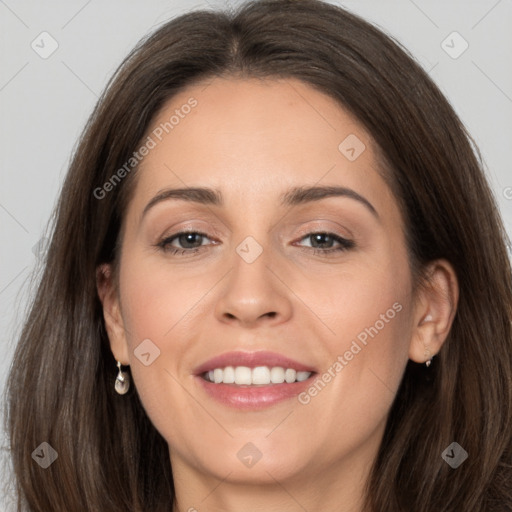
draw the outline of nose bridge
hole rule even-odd
[[[289,317],[291,313],[291,304],[285,288],[270,269],[271,261],[271,250],[269,241],[262,240],[263,236],[259,236],[261,243],[254,236],[248,235],[236,246],[232,261],[232,271],[228,274],[225,288],[217,304],[216,311],[218,318],[224,321],[229,318],[247,324],[252,323],[264,318],[281,321]]]

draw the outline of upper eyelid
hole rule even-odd
[[[349,241],[355,242],[352,237],[348,238],[347,236],[340,234],[328,229],[309,229],[300,234],[298,239],[294,241],[299,241],[312,235],[317,234],[324,234],[339,238],[344,240]],[[179,236],[187,234],[197,234],[205,238],[215,241],[209,234],[197,229],[196,230],[192,229],[188,230],[185,229],[169,235],[165,236],[161,238],[161,242],[165,242],[169,243],[172,241],[176,240]]]
[[[328,232],[344,238],[353,236],[351,232],[347,227],[343,226],[333,219],[325,218],[318,218],[313,220],[302,222],[300,224],[307,224],[310,226],[306,228],[300,228],[299,231],[308,234],[314,232],[321,232],[325,233]],[[209,228],[197,227],[196,226],[190,227],[185,226],[182,228],[175,228],[171,230],[172,232],[171,236],[181,233],[186,232],[202,233],[209,237],[207,231],[211,231],[214,235],[218,237],[222,236],[222,229],[220,229],[214,224],[209,224]],[[345,234],[340,234],[334,228],[317,225],[326,222],[336,224],[346,232]],[[275,231],[276,227],[279,223],[279,222],[272,224],[270,231],[269,232]],[[292,226],[294,231],[298,223],[293,222]],[[232,233],[232,229],[228,227],[227,229],[230,235]],[[192,220],[185,222],[189,223],[193,223],[197,220]],[[309,225],[313,222],[313,226]]]
[[[225,222],[222,218],[209,207],[207,207],[208,213],[215,217],[205,221],[210,225],[214,232],[219,236],[224,230],[232,234],[233,230],[229,222]],[[299,204],[292,207],[300,209],[303,208],[310,208],[313,206],[318,207],[322,206],[321,202],[310,204],[312,203]],[[272,223],[269,232],[275,231],[283,221],[287,214],[285,214],[276,221]],[[199,215],[201,218],[204,212],[203,209],[205,205],[198,205],[194,203],[187,205],[192,207]],[[330,215],[337,216],[341,215],[335,210],[331,210],[329,206],[326,211],[322,212]],[[326,219],[319,218],[314,220],[313,222],[319,222],[324,221],[337,223],[335,220],[326,218]],[[191,221],[199,220],[201,222],[205,222],[199,218]],[[342,210],[341,216],[344,216],[344,210]],[[199,210],[195,210],[195,206],[199,208]],[[190,222],[188,220],[183,222]],[[307,213],[308,216],[311,213]]]

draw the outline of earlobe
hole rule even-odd
[[[437,260],[429,265],[429,276],[427,285],[419,289],[414,314],[414,322],[409,351],[409,359],[419,363],[426,363],[428,367],[432,358],[440,351],[450,332],[456,312],[458,301],[459,293],[457,276],[451,264],[445,260]]]
[[[96,285],[99,298],[102,304],[105,327],[109,338],[111,349],[115,359],[125,365],[129,365],[128,349],[125,329],[113,273],[112,264],[100,264],[96,270]]]

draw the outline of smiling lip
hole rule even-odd
[[[244,366],[252,368],[261,366],[291,368],[300,371],[307,371],[312,373],[316,371],[313,367],[308,366],[289,358],[276,353],[267,351],[249,352],[236,351],[219,355],[203,363],[194,370],[194,374],[199,376],[208,371],[217,368],[223,368],[229,366]]]
[[[264,351],[251,353],[238,351],[226,353],[211,359],[203,363],[194,370],[196,380],[208,396],[227,406],[247,410],[258,410],[295,397],[307,388],[317,373],[313,367],[301,363],[276,353]],[[216,368],[224,368],[228,366],[245,366],[251,368],[261,366],[290,368],[300,371],[306,371],[311,372],[311,377],[301,382],[253,386],[228,384],[221,383],[215,384],[204,379],[202,374]]]

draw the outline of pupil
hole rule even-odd
[[[180,236],[180,244],[184,247],[188,247],[187,244],[192,243],[190,244],[194,245],[193,238],[199,236],[198,234],[190,233],[189,234],[185,234]]]
[[[325,242],[326,237],[327,238],[330,238],[330,236],[326,234],[314,234],[313,237],[315,241],[320,243],[320,245],[324,245],[329,242]],[[324,239],[324,241],[321,240]]]
[[[201,236],[197,234],[192,233],[188,234],[180,235],[180,244],[185,247],[189,244],[194,245],[194,238],[199,236]],[[312,236],[315,244],[324,245],[329,244],[326,240],[330,239],[330,235],[324,234],[316,234]],[[197,239],[196,242],[197,244]]]

